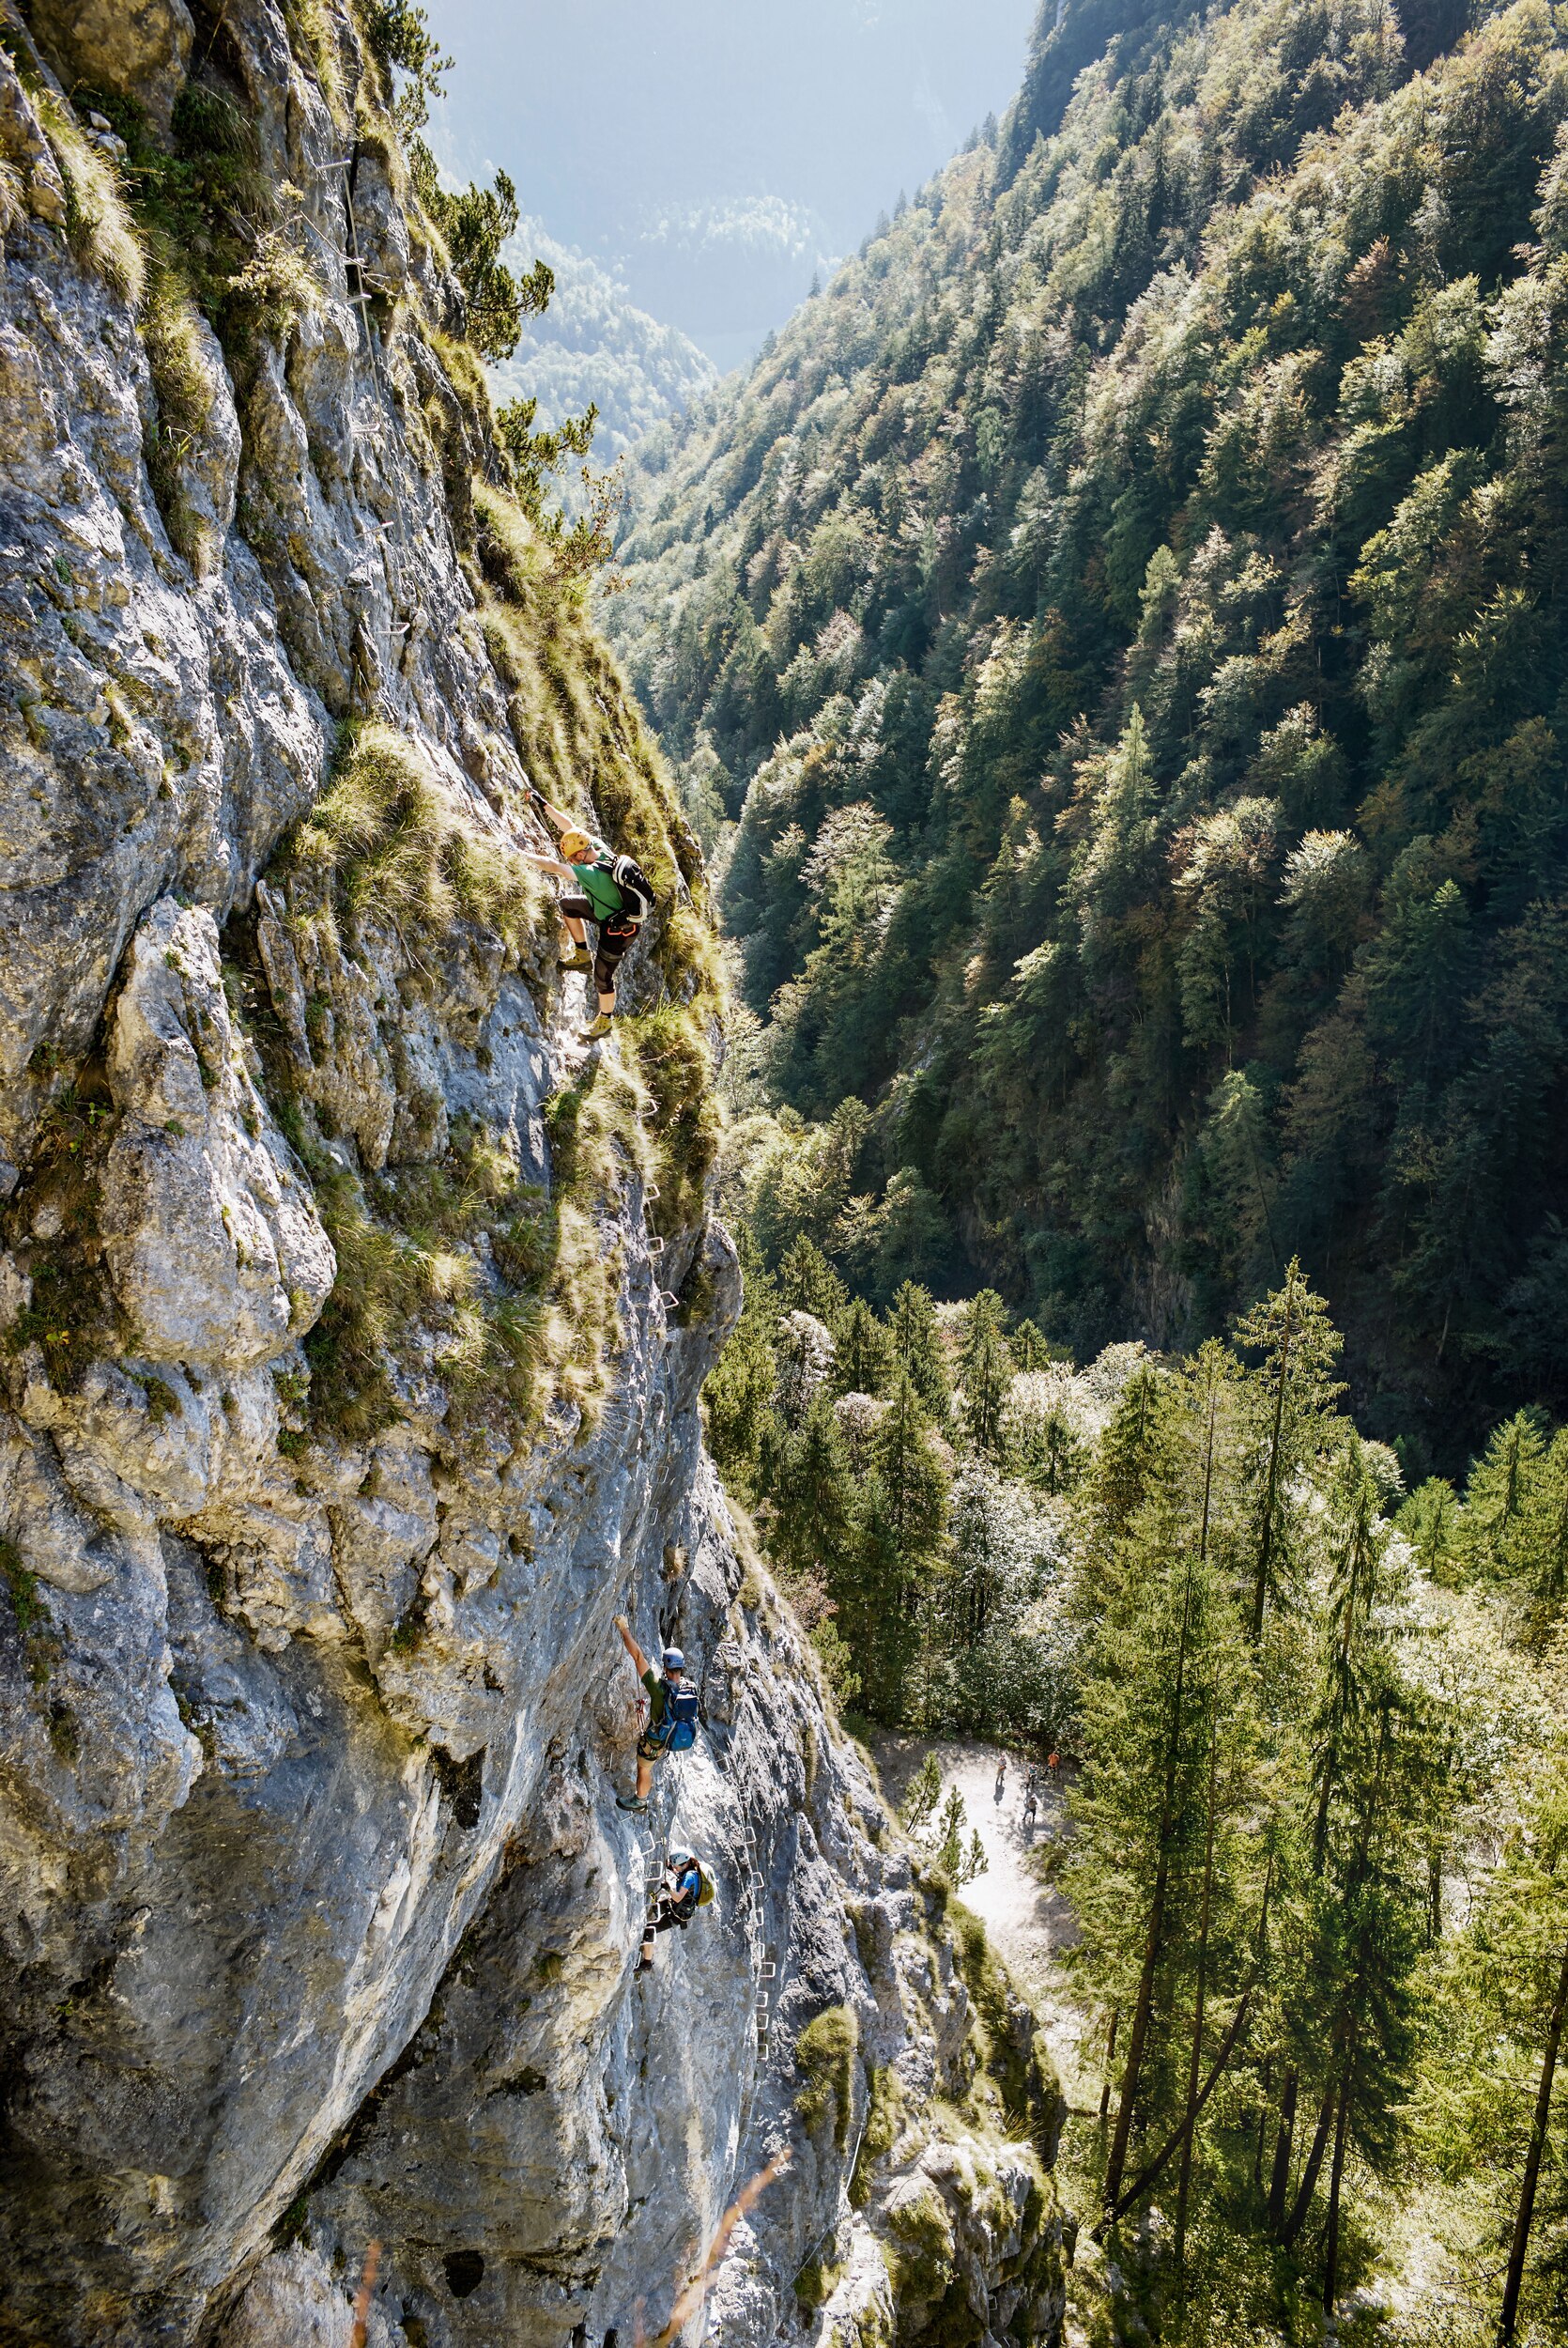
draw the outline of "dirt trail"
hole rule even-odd
[[[980,1742],[887,1736],[877,1738],[872,1748],[886,1797],[899,1806],[928,1752],[935,1754],[945,1789],[955,1784],[963,1797],[969,1824],[979,1832],[988,1870],[964,1885],[960,1897],[984,1923],[992,1940],[1038,2015],[1070,2102],[1080,2106],[1091,2089],[1098,2100],[1099,2077],[1084,2074],[1082,2048],[1084,2017],[1068,1994],[1059,1954],[1077,1939],[1076,1919],[1066,1897],[1038,1873],[1042,1855],[1067,1832],[1063,1785],[1054,1772],[1043,1771],[1037,1826],[1030,1831],[1023,1827],[1025,1764],[1007,1754],[1002,1797],[996,1800],[996,1774],[1001,1750]]]

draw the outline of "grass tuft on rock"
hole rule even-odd
[[[407,939],[431,933],[444,935],[464,917],[495,931],[515,952],[538,927],[546,901],[543,882],[502,838],[481,831],[440,787],[418,748],[390,726],[373,722],[346,727],[330,788],[297,830],[278,867],[285,881],[292,872],[321,880],[320,908],[334,923],[338,914],[382,919]]]
[[[1059,2084],[1030,2009],[1015,1993],[1003,1964],[992,1948],[982,1921],[954,1897],[945,1904],[960,1975],[968,1988],[974,2008],[973,2029],[982,2065],[970,2097],[974,2117],[993,2129],[999,2125],[1041,2157],[1053,2157],[1061,2105]]]
[[[902,2084],[892,2065],[876,2065],[871,2071],[867,2116],[849,2188],[851,2206],[862,2209],[870,2199],[875,2167],[891,2150],[905,2127],[906,2110]]]
[[[623,1052],[632,1060],[649,1099],[659,1198],[653,1228],[667,1236],[691,1227],[701,1219],[707,1184],[717,1161],[724,1128],[716,1094],[709,1020],[690,1005],[669,1002],[651,1013],[620,1021]]]
[[[346,107],[342,66],[331,19],[323,0],[281,0],[291,50],[297,62],[309,69],[316,81],[339,131],[346,130],[349,121]]]
[[[133,305],[141,301],[146,275],[146,255],[113,162],[82,130],[69,105],[45,85],[34,93],[34,101],[66,190],[67,236],[78,258],[93,269],[114,291]]]
[[[8,1539],[0,1539],[0,1580],[7,1588],[25,1660],[29,1681],[36,1691],[47,1688],[60,1648],[51,1615],[40,1596],[36,1575],[24,1565],[18,1550]]]
[[[797,2276],[793,2287],[795,2297],[802,2308],[811,2311],[821,2309],[832,2295],[847,2270],[847,2261],[829,2261],[824,2255],[810,2260]]]
[[[157,401],[157,414],[146,429],[145,444],[149,478],[172,542],[194,567],[207,571],[218,550],[208,543],[211,527],[190,506],[181,485],[182,470],[210,422],[217,394],[201,339],[198,312],[184,275],[155,256],[148,268],[140,325]]]
[[[531,1425],[547,1406],[551,1360],[548,1305],[540,1269],[559,1259],[554,1213],[490,1138],[460,1126],[445,1160],[364,1180],[314,1145],[296,1120],[315,1181],[317,1208],[337,1254],[337,1275],[320,1318],[305,1340],[312,1422],[318,1429],[362,1441],[404,1415],[402,1386],[422,1373],[438,1381],[447,1397],[449,1421],[457,1432],[500,1410]],[[501,1262],[491,1240],[491,1272],[478,1241],[499,1230],[508,1259]]]
[[[853,2084],[859,2047],[858,2020],[853,2009],[841,2004],[823,2009],[800,2033],[795,2046],[795,2065],[807,2082],[795,2098],[795,2109],[808,2132],[815,2135],[831,2122],[834,2145],[840,2154],[847,2150],[853,2111]]]

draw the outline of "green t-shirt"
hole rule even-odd
[[[597,865],[574,863],[571,868],[593,909],[594,919],[602,921],[622,910],[623,903],[622,892],[608,873]]]
[[[665,1715],[666,1704],[666,1683],[660,1675],[651,1667],[642,1676],[643,1684],[650,1695],[650,1718],[649,1726],[653,1727],[661,1724]]]

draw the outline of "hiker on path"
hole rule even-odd
[[[1004,1800],[1006,1776],[1007,1757],[1005,1753],[998,1760],[993,1798],[994,1801],[999,1804]]]
[[[616,968],[655,903],[652,885],[633,857],[617,855],[607,842],[584,829],[533,789],[530,801],[558,832],[561,857],[523,850],[526,859],[569,884],[572,893],[561,896],[559,906],[573,950],[557,965],[562,972],[592,972],[597,996],[597,1014],[587,1032],[595,1038],[607,1034],[615,1007]],[[591,959],[585,924],[592,919],[598,927],[598,949]]]
[[[616,1628],[649,1696],[650,1717],[638,1743],[637,1786],[635,1796],[617,1796],[618,1807],[635,1813],[647,1812],[654,1764],[668,1753],[685,1751],[694,1743],[699,1705],[698,1691],[686,1681],[684,1653],[678,1647],[667,1646],[661,1655],[662,1672],[656,1672],[631,1632],[627,1616],[616,1616]]]
[[[634,1979],[653,1969],[655,1936],[677,1926],[684,1930],[699,1907],[713,1903],[716,1887],[711,1874],[696,1855],[683,1848],[672,1848],[658,1885],[652,1893]]]
[[[1031,1765],[1026,1774],[1022,1815],[1022,1824],[1025,1831],[1032,1833],[1036,1825],[1038,1802],[1039,1782],[1038,1767]]]

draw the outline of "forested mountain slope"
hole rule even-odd
[[[611,629],[712,838],[735,822],[724,895],[782,1125],[755,1127],[751,1206],[765,1241],[809,1230],[854,1283],[884,1301],[906,1274],[962,1290],[983,1278],[1077,1348],[1131,1335],[1188,1345],[1261,1291],[1296,1250],[1335,1306],[1362,1425],[1444,1451],[1520,1398],[1563,1404],[1568,1276],[1562,1089],[1568,986],[1562,638],[1568,530],[1563,341],[1568,291],[1568,45],[1561,10],[1522,0],[1458,38],[1437,10],[1405,23],[1375,0],[1251,1],[1104,36],[1052,0],[1014,117],[952,164],[796,318],[750,375],[648,443]]]

